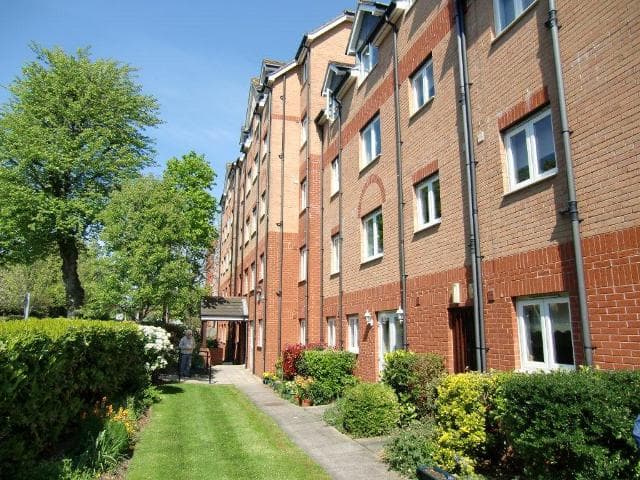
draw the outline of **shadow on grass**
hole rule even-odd
[[[177,394],[184,393],[184,390],[181,386],[167,384],[165,385],[158,386],[158,390],[163,394]]]

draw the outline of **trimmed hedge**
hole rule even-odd
[[[355,384],[353,374],[356,364],[356,357],[354,353],[334,350],[304,350],[300,356],[296,365],[298,374],[307,377],[311,377],[315,380],[309,387],[309,396],[315,404],[322,404],[327,403],[341,395],[345,387]]]
[[[370,437],[388,434],[396,427],[400,419],[400,406],[395,393],[388,385],[377,383],[360,383],[346,390],[341,404],[343,425],[346,432],[356,437]]]
[[[149,381],[145,368],[144,340],[136,324],[82,320],[49,319],[43,320],[0,322],[0,435],[0,471],[11,476],[16,466],[35,457],[49,449],[66,435],[75,431],[84,415],[88,412],[105,396],[110,400],[121,399],[146,387]]]

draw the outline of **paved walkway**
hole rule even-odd
[[[325,407],[300,408],[278,396],[272,389],[265,385],[241,365],[223,365],[214,367],[213,384],[232,384],[245,393],[260,409],[273,418],[288,436],[330,474],[334,480],[400,480],[402,477],[395,473],[387,470],[387,466],[377,458],[382,442],[375,440],[356,441],[325,424],[321,417]],[[190,382],[198,380],[186,380]]]

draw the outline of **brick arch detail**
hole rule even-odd
[[[362,202],[365,194],[369,187],[374,184],[378,186],[381,195],[382,203],[386,202],[386,194],[384,186],[382,181],[380,177],[375,174],[371,174],[367,179],[365,183],[362,188],[359,199],[357,214],[358,212],[358,217],[362,217]]]

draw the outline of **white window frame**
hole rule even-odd
[[[306,345],[306,319],[299,319],[299,326],[300,344],[305,345]]]
[[[250,292],[255,290],[256,276],[256,267],[255,263],[251,263],[250,268],[250,288],[249,290]]]
[[[331,348],[336,348],[336,317],[327,317],[327,346]]]
[[[250,166],[247,172],[246,183],[245,187],[246,193],[247,197],[251,190],[253,181],[253,168],[251,167]]]
[[[441,211],[439,212],[440,216],[437,215],[436,208],[436,195],[433,186],[435,182],[439,182],[439,174],[437,173],[416,184],[414,188],[415,210],[414,230],[416,232],[441,223]],[[424,215],[425,206],[422,197],[421,192],[426,189],[428,193],[428,205],[427,205],[429,221],[427,222],[421,222]]]
[[[404,348],[404,320],[401,321],[398,317],[397,312],[392,310],[393,311],[382,311],[377,313],[378,325],[378,348],[379,372],[381,373],[384,368],[384,354],[393,351]],[[388,327],[389,349],[385,352],[382,347],[382,343],[384,338],[384,329]]]
[[[339,157],[336,157],[331,164],[331,196],[332,196],[339,192],[340,188],[340,170]]]
[[[302,66],[302,72],[301,85],[303,86],[307,83],[308,79],[308,57],[305,57],[305,59]]]
[[[252,237],[256,234],[257,230],[257,218],[258,220],[257,213],[257,206],[252,207],[251,218],[251,235]]]
[[[340,272],[340,232],[331,237],[331,263],[330,274],[336,274]]]
[[[433,63],[430,57],[411,77],[410,81],[412,96],[412,113],[416,113],[435,96],[435,89],[433,69]],[[422,103],[419,103],[418,92],[418,87],[422,88],[423,95]],[[432,94],[429,93],[433,90]]]
[[[362,170],[376,160],[381,154],[381,132],[380,115],[376,114],[363,130],[360,133],[360,170]],[[367,147],[370,142],[370,148]],[[370,150],[370,154],[366,153]]]
[[[359,353],[359,319],[358,315],[350,315],[347,317],[348,325],[348,351],[355,353]]]
[[[306,114],[301,121],[301,144],[300,142],[301,149],[307,142],[307,133],[308,121],[308,117]]]
[[[263,319],[259,319],[258,322],[258,326],[257,339],[256,346],[260,348],[262,348],[264,343],[264,323]]]
[[[575,370],[575,354],[573,334],[573,328],[570,326],[571,341],[574,364],[570,365],[557,363],[555,359],[554,347],[551,320],[548,307],[552,304],[566,304],[569,314],[569,321],[572,326],[570,304],[568,297],[564,296],[556,296],[554,297],[521,298],[517,300],[516,305],[518,320],[518,334],[520,350],[521,364],[521,369],[525,371],[535,371],[542,370],[546,371],[557,370]],[[524,318],[524,306],[537,305],[540,310],[541,330],[544,361],[540,362],[529,360],[529,347],[527,343],[527,335]]]
[[[260,167],[260,162],[259,153],[256,153],[254,160],[254,164],[252,170],[252,175],[251,180],[252,184],[255,183],[258,176],[258,172]]]
[[[260,218],[262,218],[265,216],[266,212],[266,191],[265,191],[261,194],[260,201]]]
[[[268,134],[263,138],[262,145],[262,158],[265,158],[268,152]]]
[[[494,0],[493,4],[494,8],[494,18],[496,34],[497,36],[499,34],[515,22],[527,11],[535,4],[537,0]],[[510,21],[503,25],[501,22],[501,17],[505,2],[509,2],[513,4],[514,16]]]
[[[377,218],[379,215],[382,219],[382,209],[381,207],[362,218],[362,263],[370,261],[382,257],[384,252],[384,240],[382,246],[379,245],[378,236],[378,223]],[[368,254],[369,249],[368,234],[368,230],[367,230],[370,220],[372,220],[370,224],[372,229],[373,246],[373,255]],[[382,235],[384,235],[384,226],[383,228]]]
[[[303,211],[306,209],[308,200],[308,183],[306,178],[300,182],[300,210]]]
[[[553,121],[550,109],[546,108],[541,112],[531,116],[514,126],[506,130],[503,135],[503,141],[506,152],[509,187],[509,192],[515,191],[557,174],[557,164],[558,160],[555,145],[555,137],[553,129]],[[556,165],[555,167],[544,172],[539,172],[538,164],[536,140],[533,124],[543,119],[548,116],[551,123],[551,130],[554,154]],[[529,179],[517,183],[517,171],[512,151],[511,138],[524,131],[526,135],[527,154],[529,171]]]
[[[264,269],[265,265],[264,261],[265,259],[265,255],[263,254],[261,254],[259,258],[259,271],[258,269],[259,275],[259,280],[263,280],[264,278]]]
[[[244,230],[244,241],[245,245],[249,242],[250,236],[250,232],[251,228],[250,223],[250,219],[247,219]]]
[[[307,260],[308,254],[307,247],[305,246],[300,249],[299,275],[299,281],[302,282],[307,280]]]
[[[360,83],[368,76],[378,63],[378,48],[371,43],[367,43],[357,54],[357,59],[359,75],[359,81]]]

